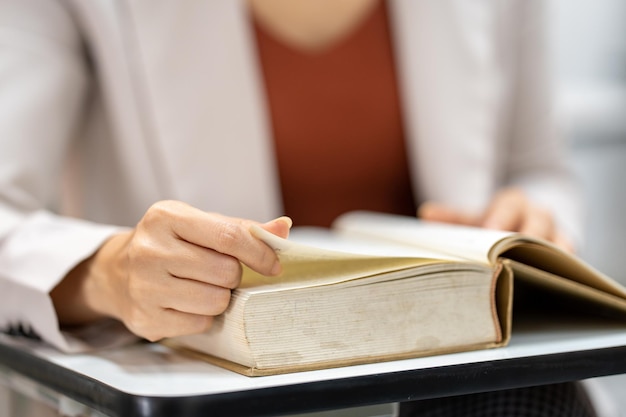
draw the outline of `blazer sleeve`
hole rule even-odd
[[[61,331],[49,293],[73,267],[92,254],[118,228],[56,215],[60,202],[61,178],[70,147],[78,131],[82,107],[86,104],[89,76],[80,37],[68,12],[60,2],[45,0],[7,0],[0,2],[0,295],[0,330],[35,334],[58,348],[67,351],[81,350],[93,347],[87,337],[76,337]],[[95,340],[97,345],[109,344],[114,338]]]
[[[583,222],[582,200],[569,162],[567,144],[559,130],[557,112],[554,97],[554,89],[548,41],[548,18],[545,1],[540,0],[522,0],[516,3],[520,10],[515,15],[517,31],[514,38],[518,53],[515,60],[512,107],[509,128],[509,147],[506,151],[506,185],[519,186],[527,192],[531,199],[554,212],[558,227],[578,246],[582,240]]]

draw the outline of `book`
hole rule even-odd
[[[534,296],[534,291],[544,291],[549,302],[558,294],[594,305],[594,310],[626,317],[626,289],[578,258],[545,241],[516,233],[421,221],[412,217],[366,212],[352,212],[339,217],[330,229],[316,228],[294,228],[286,241],[258,227],[251,231],[277,252],[283,266],[283,273],[277,277],[266,277],[244,267],[241,286],[233,291],[230,305],[226,312],[216,318],[211,329],[204,333],[167,339],[164,343],[202,357],[222,366],[248,376],[260,376],[505,346],[510,340],[513,315],[514,291],[519,282]]]

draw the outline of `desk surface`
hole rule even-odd
[[[183,355],[157,344],[141,344],[95,354],[65,355],[52,349],[0,335],[0,364],[110,416],[138,416],[205,415],[254,416],[287,414],[407,400],[437,397],[582,379],[626,372],[626,328],[623,324],[590,322],[558,325],[547,323],[542,327],[516,326],[510,345],[503,348],[283,375],[249,378]]]

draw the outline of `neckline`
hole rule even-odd
[[[317,48],[313,48],[299,47],[295,42],[291,42],[285,39],[273,31],[251,13],[251,20],[257,34],[260,34],[289,53],[296,55],[312,57],[321,57],[335,53],[348,46],[358,38],[374,20],[381,13],[385,15],[385,19],[387,19],[386,1],[376,1],[376,4],[365,14],[346,32],[324,46]]]

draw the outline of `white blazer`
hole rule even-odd
[[[133,226],[152,203],[162,199],[179,199],[206,210],[264,221],[283,213],[265,102],[249,18],[244,1],[66,0],[5,0],[0,3],[0,295],[0,328],[22,323],[65,351],[86,347],[59,330],[48,293],[71,268],[94,252],[119,226]],[[581,214],[564,160],[562,144],[555,130],[547,73],[543,0],[390,0],[390,15],[415,194],[423,200],[433,199],[471,210],[482,209],[498,187],[515,184],[525,188],[532,198],[555,211],[561,228],[572,237],[579,238]]]

